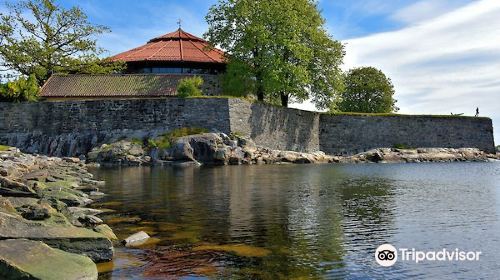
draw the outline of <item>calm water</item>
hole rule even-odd
[[[100,266],[102,279],[159,279],[172,278],[195,279],[199,278],[266,279],[498,279],[500,272],[500,163],[455,163],[451,164],[345,165],[322,165],[242,166],[205,168],[146,168],[102,169],[94,171],[97,178],[108,181],[103,191],[110,195],[98,203],[117,212],[104,216],[120,238],[143,229],[154,237],[150,243],[136,249],[118,248],[115,262]],[[415,248],[423,251],[459,248],[468,251],[482,251],[481,260],[472,262],[397,262],[393,267],[385,268],[378,265],[374,258],[375,248],[387,242],[398,248]]]

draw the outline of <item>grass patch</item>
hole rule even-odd
[[[140,145],[144,145],[143,144],[144,141],[138,138],[133,138],[131,141],[132,144]]]
[[[209,131],[203,128],[179,128],[164,134],[156,138],[152,139],[148,139],[147,146],[150,148],[167,149],[171,147],[172,145],[178,138],[191,135],[206,133]]]
[[[11,147],[10,146],[0,145],[0,151],[8,151]]]
[[[405,144],[396,144],[392,146],[394,147],[392,148],[399,149],[405,149],[407,150],[414,149],[414,148]]]

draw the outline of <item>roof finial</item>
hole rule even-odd
[[[179,27],[179,29],[181,29],[182,23],[182,19],[179,18],[177,22],[177,23]]]

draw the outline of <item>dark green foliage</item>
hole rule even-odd
[[[499,152],[500,152],[500,145],[498,146],[496,146],[496,151]]]
[[[195,77],[185,78],[180,80],[177,89],[177,96],[182,98],[193,97],[202,96],[201,86],[202,86],[204,82],[202,78],[198,76],[193,76]]]
[[[339,101],[333,109],[338,111],[345,112],[379,113],[387,113],[396,112],[400,109],[395,106],[396,101],[393,97],[395,93],[394,87],[390,79],[386,77],[382,71],[372,67],[363,67],[350,70],[346,75],[345,80],[345,90],[341,93]]]
[[[39,87],[36,79],[34,75],[30,75],[27,79],[22,77],[14,81],[7,82],[6,84],[0,84],[0,102],[22,102],[26,101],[31,102],[37,101],[39,92]]]
[[[151,148],[166,149],[170,148],[177,138],[192,135],[206,133],[209,131],[203,128],[179,128],[164,134],[154,139],[148,139],[147,144],[148,147]]]
[[[222,77],[222,86],[223,94],[226,95],[238,97],[242,97],[247,96],[255,92],[255,79],[251,76],[252,70],[246,63],[234,59],[229,62],[227,66],[226,71]]]
[[[237,91],[243,91],[238,95],[245,95],[250,92],[256,95],[258,100],[285,106],[294,101],[301,102],[311,98],[319,109],[328,107],[341,87],[342,73],[340,68],[344,55],[344,46],[329,36],[325,28],[325,20],[321,15],[315,0],[280,0],[266,1],[244,0],[219,0],[210,10],[206,18],[209,28],[206,36],[210,42],[226,50],[229,55],[229,70],[224,83],[226,94],[233,94]],[[248,88],[241,89],[244,85]]]
[[[27,76],[34,74],[40,86],[54,73],[62,73],[73,74],[77,73],[92,74],[102,74],[123,70],[123,64],[102,60],[98,57],[104,51],[97,46],[95,36],[109,31],[107,27],[91,24],[82,10],[76,7],[68,9],[57,5],[54,0],[25,0],[12,4],[7,4],[7,13],[0,13],[0,70],[9,70]]]

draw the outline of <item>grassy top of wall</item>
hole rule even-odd
[[[473,119],[484,119],[488,120],[491,118],[487,117],[476,117],[472,116],[454,115],[442,115],[420,114],[407,114],[385,113],[367,113],[345,112],[336,112],[334,113],[322,113],[323,115],[340,116],[350,116],[373,117],[418,117],[441,118],[445,118],[458,119],[462,118]]]
[[[481,119],[490,120],[490,117],[481,117],[458,115],[437,115],[431,114],[407,114],[385,113],[368,113],[346,112],[337,112],[333,113],[327,112],[318,112],[323,115],[340,116],[351,116],[374,117],[419,117],[442,118],[448,118],[457,119],[464,118]],[[284,108],[275,104],[271,104],[247,98],[231,96],[202,96],[200,97],[188,97],[195,99],[212,99],[210,98],[219,99],[239,99],[248,102],[252,103],[261,104],[278,108]],[[288,109],[301,110],[294,108],[286,108]]]

